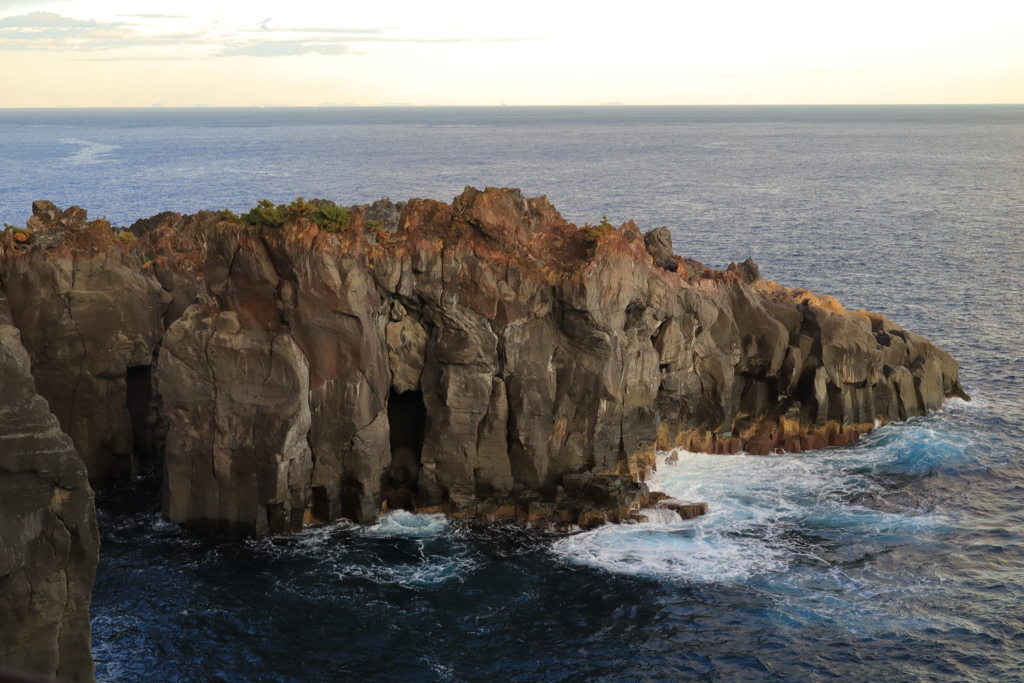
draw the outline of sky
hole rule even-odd
[[[127,107],[380,105],[793,104],[900,104],[1024,103],[1024,2],[936,3],[864,0],[857,2],[756,1],[708,2],[632,0],[614,3],[528,0],[506,3],[455,0],[350,2],[178,0],[0,0],[0,107]]]

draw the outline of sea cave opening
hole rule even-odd
[[[391,389],[387,408],[390,427],[390,443],[392,455],[392,461],[387,473],[387,501],[389,509],[402,509],[414,511],[414,495],[417,491],[423,445],[426,426],[426,410],[422,391],[410,391],[399,393]]]
[[[134,474],[138,468],[140,461],[148,461],[156,450],[154,442],[154,421],[150,416],[154,416],[152,370],[151,365],[128,366],[126,377],[126,408],[129,414],[133,436],[132,453],[132,470]]]

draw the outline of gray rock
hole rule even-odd
[[[309,403],[309,368],[306,359],[287,332],[275,334],[244,326],[237,312],[220,312],[196,304],[168,330],[158,379],[170,425],[165,456],[164,515],[169,521],[222,532],[266,534],[281,533],[301,528],[310,497],[311,452],[307,441],[311,422]]]
[[[382,229],[395,234],[398,230],[400,216],[406,205],[405,202],[394,203],[388,198],[384,198],[374,202],[366,209],[365,220],[370,221],[382,221]]]
[[[392,387],[399,393],[419,390],[424,367],[428,337],[427,333],[421,324],[409,315],[399,321],[388,323],[386,327],[386,340],[388,352],[388,358],[392,372]]]
[[[4,296],[0,293],[0,383],[3,399],[0,403],[0,664],[71,680],[94,681],[94,667],[90,650],[89,607],[98,558],[99,540],[93,497],[84,465],[43,398],[36,393],[28,353],[21,343]]]
[[[650,231],[644,235],[644,243],[648,252],[654,260],[655,265],[664,268],[668,265],[673,263],[674,259],[674,255],[671,232],[667,227],[661,227]]]
[[[162,334],[161,314],[168,297],[151,271],[143,270],[141,256],[119,244],[106,221],[95,221],[74,232],[86,213],[74,206],[61,214],[72,225],[48,228],[66,243],[59,249],[6,250],[0,281],[7,292],[13,320],[29,353],[38,392],[48,401],[64,432],[70,435],[94,485],[129,476],[137,466],[132,455],[136,440],[152,442],[151,434],[135,434],[126,399],[130,381],[145,383]],[[49,222],[57,209],[47,202],[35,202],[34,211]],[[145,418],[138,416],[137,425],[145,425]]]

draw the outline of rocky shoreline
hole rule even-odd
[[[29,571],[31,548],[49,540],[36,518],[59,517],[72,540],[69,551],[46,566],[68,576],[67,598],[46,608],[49,619],[77,620],[88,606],[97,546],[91,490],[125,480],[147,459],[163,458],[163,512],[168,521],[213,533],[272,534],[345,518],[368,524],[384,510],[401,509],[564,530],[644,520],[644,509],[672,510],[686,518],[704,513],[706,505],[671,500],[645,486],[658,450],[677,448],[720,454],[791,452],[849,443],[880,424],[925,414],[953,395],[965,398],[956,361],[936,345],[875,313],[845,310],[834,298],[765,281],[751,260],[718,271],[675,255],[667,227],[643,234],[634,223],[574,226],[543,198],[525,198],[516,189],[468,189],[450,204],[424,199],[347,207],[320,200],[260,205],[241,217],[226,211],[158,215],[122,229],[40,200],[24,228],[10,227],[0,237],[0,335],[4,350],[0,486],[26,505],[0,509],[0,539],[19,551],[0,570],[0,595],[20,621],[33,618],[22,606],[16,576]],[[30,669],[86,679],[80,641]],[[32,504],[24,471],[47,472]],[[51,445],[34,451],[25,439],[46,438]],[[1,650],[0,663],[22,662]]]

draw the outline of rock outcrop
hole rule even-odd
[[[61,212],[53,203],[40,201],[33,204],[33,216],[26,225],[32,240],[23,243],[16,240],[17,234],[7,234],[3,258],[0,262],[0,281],[9,301],[11,313],[29,355],[38,393],[43,396],[88,468],[91,481],[97,486],[130,476],[134,468],[133,455],[151,451],[156,421],[151,403],[151,366],[162,334],[161,311],[170,298],[144,266],[139,250],[128,249],[130,239],[117,239],[106,220],[86,221],[86,212],[76,206]]]
[[[956,362],[935,345],[876,314],[844,310],[834,299],[764,281],[751,260],[718,271],[675,255],[665,227],[644,234],[633,224],[572,226],[543,198],[526,198],[514,189],[467,190],[450,204],[419,199],[396,205],[387,200],[346,209],[320,199],[277,207],[265,201],[241,219],[230,212],[156,215],[118,236],[103,222],[84,223],[84,211],[37,203],[36,214],[19,239],[6,235],[0,282],[12,301],[40,389],[84,454],[94,482],[108,479],[132,441],[156,443],[166,415],[164,512],[174,522],[229,532],[273,533],[340,518],[369,522],[384,508],[443,510],[450,514],[570,525],[599,517],[620,522],[658,499],[641,485],[659,448],[764,454],[844,444],[882,423],[924,414],[961,390]],[[133,374],[152,366],[156,387],[137,390],[136,409],[125,408]]]
[[[763,454],[845,444],[883,423],[926,414],[962,391],[956,361],[932,343],[875,313],[845,310],[835,299],[765,281],[751,260],[718,271],[674,254],[668,228],[643,233],[632,223],[573,226],[543,198],[526,198],[514,189],[468,189],[450,204],[420,199],[394,204],[388,200],[346,209],[323,199],[277,207],[266,201],[241,218],[227,211],[187,215],[165,212],[120,231],[74,207],[64,210],[38,201],[25,228],[8,228],[0,238],[0,663],[83,681],[93,678],[87,615],[99,544],[91,489],[131,475],[142,456],[164,454],[163,515],[173,522],[221,533],[281,534],[313,522],[341,519],[371,522],[382,510],[398,508],[563,529],[705,514],[707,505],[670,499],[644,485],[657,449]]]
[[[14,327],[5,296],[0,294],[0,489],[0,664],[71,680],[94,680],[94,668],[90,650],[89,607],[98,558],[99,539],[92,492],[84,465],[44,399],[37,394],[30,370],[30,355],[22,345],[18,330]]]

